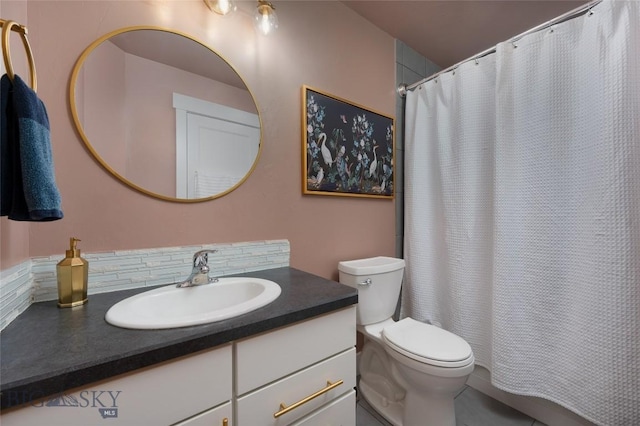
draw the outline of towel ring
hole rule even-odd
[[[13,82],[15,76],[11,62],[9,38],[12,30],[20,33],[27,55],[30,71],[31,87],[35,93],[37,90],[37,80],[35,64],[31,48],[27,38],[27,28],[23,25],[21,25],[14,21],[10,21],[0,20],[3,28],[2,31],[2,45],[4,62],[7,74],[11,81]]]

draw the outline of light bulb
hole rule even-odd
[[[236,10],[236,6],[233,0],[204,0],[207,5],[209,9],[221,15],[226,15]]]
[[[255,25],[258,31],[265,35],[268,35],[275,31],[278,27],[278,20],[277,16],[275,12],[275,8],[272,4],[267,1],[263,0],[258,0],[258,5],[255,12],[254,19]]]

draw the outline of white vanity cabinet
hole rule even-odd
[[[0,420],[1,426],[101,426],[105,425],[126,426],[151,426],[180,424],[198,426],[198,415],[208,418],[228,418],[228,424],[232,426],[232,344],[193,354],[121,375],[83,387],[45,398],[26,406],[14,409],[3,410]],[[221,421],[205,423],[209,426],[224,425]]]
[[[56,397],[48,397],[34,404],[2,411],[0,418],[1,426],[101,426],[105,425],[126,426],[278,426],[291,425],[354,426],[356,373],[355,357],[356,321],[355,305],[207,350],[91,384],[81,389],[70,390]]]
[[[305,416],[313,416],[317,410],[329,410],[324,414],[332,419],[330,425],[355,425],[355,402],[347,410],[345,405],[334,404],[341,409],[332,411],[333,402],[347,395],[354,395],[356,380],[355,340],[356,336],[355,305],[338,311],[236,342],[236,382],[237,414],[235,426],[274,426],[287,425],[300,421],[307,425],[321,424],[310,419],[304,422]]]

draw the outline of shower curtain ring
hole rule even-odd
[[[397,92],[399,96],[403,98],[406,97],[407,91],[407,84],[403,83],[401,83],[397,88]]]

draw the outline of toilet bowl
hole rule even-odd
[[[464,339],[444,329],[408,318],[396,322],[392,318],[399,295],[404,269],[404,260],[387,257],[376,257],[339,263],[340,282],[358,289],[357,321],[359,330],[366,339],[360,357],[360,372],[359,391],[373,408],[395,426],[455,426],[454,397],[464,386],[474,367],[474,357],[470,346]]]

